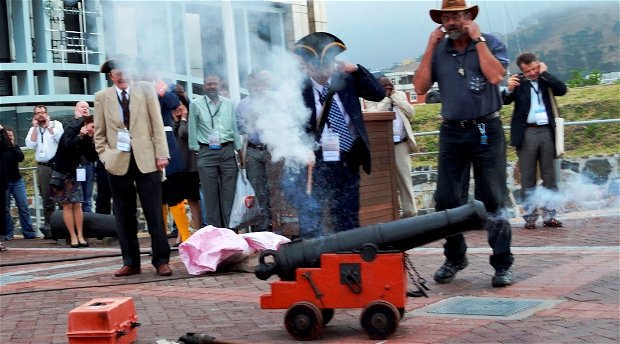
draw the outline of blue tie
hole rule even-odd
[[[333,100],[329,110],[328,119],[330,124],[330,128],[336,133],[339,134],[340,149],[347,152],[350,151],[353,145],[353,138],[345,121],[344,117],[339,108],[338,104]],[[324,85],[321,94],[321,102],[324,102],[326,96],[328,92],[328,85]]]

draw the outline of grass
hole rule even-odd
[[[559,112],[566,122],[583,121],[602,119],[620,119],[620,84],[570,88],[565,96],[557,97]],[[569,126],[565,126],[565,157],[579,157],[595,155],[608,155],[620,153],[620,123],[606,123],[600,124]],[[416,114],[412,123],[414,132],[422,132],[437,131],[441,122],[440,109],[441,104],[422,104],[415,106]],[[416,138],[420,152],[436,152],[438,148],[438,136],[421,136]],[[436,158],[434,154],[415,156],[414,167],[427,166],[436,166]],[[502,107],[501,114],[504,125],[509,125],[513,110],[513,104]],[[516,153],[514,147],[509,147],[507,151],[507,157],[509,161],[516,161]],[[506,134],[507,143],[510,139],[510,133],[507,129]]]

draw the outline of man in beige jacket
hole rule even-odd
[[[108,174],[116,219],[118,236],[123,258],[123,267],[114,274],[117,278],[141,273],[139,243],[137,234],[136,193],[139,197],[151,238],[152,262],[159,276],[170,276],[172,272],[169,266],[170,247],[163,226],[163,216],[161,210],[161,173],[168,164],[169,155],[158,98],[153,84],[146,82],[132,82],[129,74],[128,61],[121,59],[110,59],[102,65],[101,72],[106,73],[114,85],[95,93],[95,145],[100,160],[104,165]]]
[[[366,105],[367,111],[394,111],[396,116],[393,122],[393,137],[396,163],[398,191],[404,218],[409,217],[416,216],[418,212],[416,207],[411,176],[411,159],[410,154],[417,151],[416,143],[411,126],[410,121],[413,117],[414,113],[414,107],[407,101],[407,97],[404,92],[394,90],[394,86],[388,77],[382,77],[377,78],[378,83],[384,87],[386,96],[381,102],[376,102],[366,101]]]

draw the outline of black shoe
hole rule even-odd
[[[492,278],[492,286],[495,287],[503,287],[511,285],[514,283],[513,278],[512,272],[508,269],[497,269],[493,277]]]
[[[87,242],[83,243],[79,242],[81,243],[78,243],[78,246],[82,248],[82,247],[87,248],[85,247],[89,247],[89,243]]]
[[[452,281],[456,275],[458,271],[462,270],[468,266],[468,262],[465,257],[462,261],[458,262],[453,262],[446,260],[442,266],[438,269],[434,275],[434,279],[437,283],[441,283],[443,284],[448,283]]]

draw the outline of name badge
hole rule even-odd
[[[128,131],[126,129],[118,132],[117,137],[117,149],[124,152],[130,152],[131,148],[131,138]]]
[[[321,140],[322,151],[323,157],[323,161],[330,161],[332,162],[336,161],[340,161],[339,136],[338,134],[332,132],[330,128],[322,135]]]
[[[221,143],[219,133],[218,131],[214,131],[208,136],[209,144],[209,149],[211,149],[216,150],[221,148]]]
[[[76,181],[80,181],[81,182],[86,181],[86,172],[85,168],[81,167],[78,167],[76,170]]]
[[[546,111],[544,107],[539,107],[539,108],[535,110],[535,114],[536,124],[539,125],[544,125],[548,124],[548,117]]]

